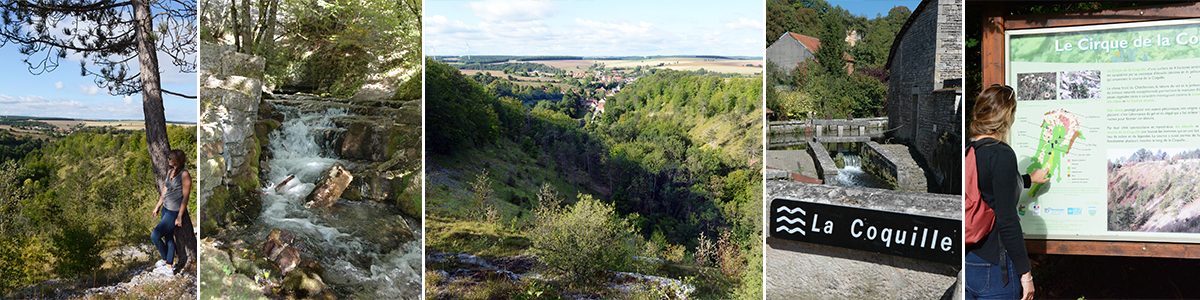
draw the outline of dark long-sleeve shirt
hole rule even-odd
[[[1022,175],[1018,170],[1016,155],[1010,146],[995,139],[986,138],[976,142],[976,159],[979,187],[982,198],[995,212],[995,223],[989,235],[980,243],[973,245],[968,251],[993,264],[999,264],[1001,252],[1007,251],[1012,260],[1016,274],[1023,274],[1031,270],[1017,208],[1022,189],[1030,187],[1030,179],[1028,175]]]

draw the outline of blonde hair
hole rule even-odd
[[[968,128],[973,136],[984,135],[994,135],[1002,142],[1007,143],[1009,131],[1015,120],[1014,114],[1016,107],[1015,93],[1011,87],[1003,85],[995,84],[980,93],[974,105],[973,114],[973,119]]]

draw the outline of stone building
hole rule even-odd
[[[918,155],[913,158],[922,159],[935,181],[928,184],[938,186],[938,191],[949,193],[960,193],[962,124],[963,108],[962,75],[963,69],[963,2],[959,0],[924,0],[916,8],[898,33],[893,42],[886,67],[889,71],[889,91],[887,100],[890,137],[913,148]]]
[[[806,60],[810,58],[815,58],[815,54],[821,45],[819,39],[795,33],[787,32],[775,42],[770,45],[766,50],[766,60],[773,63],[785,73],[789,73]]]

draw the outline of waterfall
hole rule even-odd
[[[862,169],[861,158],[855,153],[847,152],[841,154],[844,167],[838,170],[838,184],[842,186],[861,187],[882,188],[886,189],[890,187]]]
[[[324,271],[320,275],[339,298],[418,299],[421,293],[422,281],[422,242],[418,220],[404,219],[396,207],[371,201],[352,201],[340,200],[329,209],[305,208],[306,197],[314,188],[323,173],[335,163],[341,163],[349,169],[362,168],[366,163],[343,160],[334,157],[325,133],[342,131],[334,123],[335,119],[349,116],[344,109],[329,109],[322,112],[303,113],[297,108],[280,105],[276,108],[286,116],[282,126],[269,135],[269,148],[274,157],[269,162],[269,172],[263,178],[263,209],[256,223],[256,240],[261,241],[267,232],[275,228],[284,229],[305,240]],[[409,233],[410,228],[416,228],[416,241],[400,242],[399,232]]]

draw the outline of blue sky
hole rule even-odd
[[[464,55],[469,54],[485,55],[562,55],[595,56],[652,55],[695,55],[762,56],[761,40],[764,33],[764,2],[743,0],[732,1],[714,0],[688,1],[511,1],[493,0],[471,1],[449,1],[429,0],[424,3],[425,39],[425,55]]]
[[[869,19],[873,19],[877,17],[886,16],[891,9],[896,6],[905,6],[914,11],[921,1],[871,0],[843,0],[841,1],[828,1],[831,6],[840,6],[856,16],[863,16]]]
[[[5,70],[0,77],[0,114],[7,115],[93,119],[144,119],[140,92],[128,97],[109,95],[107,90],[96,86],[93,76],[80,76],[80,55],[70,52],[55,71],[36,75],[30,74],[28,67],[22,60],[27,57],[18,51],[19,46],[11,43],[0,47],[0,70]],[[197,95],[197,78],[195,73],[180,74],[178,67],[173,66],[169,57],[160,52],[159,57],[163,89],[193,96]],[[166,120],[180,122],[195,122],[197,118],[197,100],[183,98],[163,93],[163,103]],[[130,71],[137,73],[136,59],[129,64]],[[92,67],[89,59],[89,70],[99,69]]]

